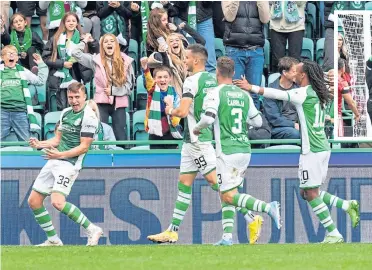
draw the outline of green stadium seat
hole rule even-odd
[[[266,39],[265,38],[264,51],[264,56],[265,60],[264,61],[264,68],[268,68],[266,69],[270,70],[270,42]]]
[[[85,84],[86,92],[87,96],[87,100],[90,100],[91,98],[91,83],[89,82]]]
[[[130,140],[131,136],[130,137],[131,132],[130,123],[130,116],[128,112],[126,112],[126,122],[127,136],[127,140]],[[112,119],[110,115],[109,118],[109,123],[108,123],[111,127],[112,125]]]
[[[31,25],[31,31],[37,33],[42,40],[43,34],[42,36],[42,31],[40,25],[40,24],[36,25]]]
[[[44,118],[44,139],[46,140],[51,138],[54,137],[54,133],[55,125],[60,119],[61,111],[53,111],[55,112],[50,112],[45,115]]]
[[[366,3],[365,4],[365,10],[372,10],[372,2],[371,1]]]
[[[143,40],[140,44],[140,58],[148,56],[147,55],[146,48],[144,43]]]
[[[139,75],[137,79],[137,83],[136,100],[136,106],[137,110],[142,110],[146,109],[147,101],[147,91],[145,87],[143,79],[143,75]]]
[[[136,40],[130,39],[128,52],[128,56],[134,59],[133,65],[135,76],[138,72],[139,68],[138,60],[139,62],[138,49],[138,42]]]
[[[41,129],[39,130],[41,131],[35,132],[31,132],[31,136],[36,137],[40,140],[42,140],[42,118],[41,114],[40,114],[36,112],[34,112],[35,116],[37,120],[37,122]]]
[[[306,22],[305,33],[305,37],[309,38],[313,38],[314,36],[314,32],[317,26],[316,21],[316,7],[315,5],[311,3],[307,3]]]
[[[219,38],[215,38],[215,47],[216,59],[217,59],[222,56],[225,56],[226,55],[225,48],[223,42],[223,40]]]
[[[323,55],[324,53],[324,46],[325,38],[322,38],[318,40],[316,44],[316,62],[321,66],[323,65],[324,59]]]
[[[130,150],[150,150],[150,146],[148,145],[142,145],[140,146],[136,146],[131,148]]]
[[[272,84],[276,79],[280,77],[280,73],[273,73],[272,75],[271,73],[268,79],[268,86],[269,88],[271,83]]]
[[[136,111],[133,115],[133,136],[134,140],[148,140],[148,133],[145,131],[144,122],[146,111],[147,110],[138,110],[140,111]]]

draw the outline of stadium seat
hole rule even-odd
[[[273,73],[272,75],[271,73],[268,79],[268,86],[269,88],[271,83],[272,84],[279,76],[280,78],[280,73]]]
[[[321,66],[323,65],[324,59],[323,55],[324,53],[324,46],[325,38],[322,38],[318,40],[316,44],[316,62]]]
[[[148,133],[145,131],[144,122],[146,111],[147,110],[138,110],[140,111],[136,111],[133,115],[133,136],[134,140],[148,140]]]
[[[42,118],[41,114],[40,114],[36,112],[34,112],[34,114],[37,120],[38,125],[40,126],[40,130],[37,132],[31,132],[31,136],[36,137],[40,140],[42,139]]]
[[[301,147],[296,145],[276,145],[274,146],[270,146],[264,149],[301,149]]]
[[[314,38],[314,33],[317,25],[316,24],[316,7],[315,5],[311,3],[307,3],[306,14],[306,22],[305,33],[305,37],[310,38]]]
[[[314,43],[312,39],[307,38],[303,38],[303,42],[302,47],[301,57],[304,58],[314,61]],[[286,50],[286,55],[288,55],[288,43],[287,41]]]
[[[266,78],[264,74],[262,74],[261,85],[261,87],[266,87]]]
[[[130,123],[130,116],[128,112],[126,112],[126,122],[127,136],[127,140],[130,140],[131,136],[130,137],[131,132]],[[108,123],[111,127],[112,125],[112,119],[110,115],[109,118],[109,123]]]
[[[270,42],[266,39],[265,38],[264,51],[264,59],[265,57],[264,64],[264,68],[268,68],[266,69],[270,70]]]
[[[51,138],[55,136],[54,135],[55,124],[59,121],[60,117],[61,111],[56,111],[54,112],[50,112],[45,115],[44,120],[44,139],[46,140]]]
[[[136,146],[131,148],[130,150],[150,150],[150,146],[148,145],[142,145],[140,146]]]
[[[42,31],[40,25],[40,24],[38,25],[31,25],[31,31],[37,33],[42,40],[43,35],[42,37]]]
[[[147,56],[146,49],[144,42],[142,41],[140,44],[140,58],[145,57]]]
[[[146,109],[147,99],[147,91],[144,84],[143,75],[139,75],[137,79],[137,83],[136,100],[136,106],[137,110],[142,110]]]
[[[89,82],[85,84],[87,99],[88,100],[92,99],[91,98],[91,83]]]
[[[138,63],[139,59],[138,52],[138,42],[136,40],[130,39],[128,52],[128,56],[134,59],[133,65],[135,77],[138,72],[139,67]]]
[[[225,48],[223,42],[223,40],[219,38],[215,38],[215,47],[216,59],[222,56],[225,56],[226,55]]]
[[[365,10],[372,10],[372,1],[365,3]]]

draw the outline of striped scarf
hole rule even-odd
[[[72,57],[71,58],[71,53],[80,41],[80,34],[78,30],[75,30],[71,40],[69,40],[69,44],[66,46],[66,33],[62,33],[59,38],[58,40],[57,47],[59,57],[65,61],[75,63],[76,61],[77,60]],[[77,81],[72,78],[72,77],[70,73],[70,70],[64,67],[63,68],[57,71],[53,74],[56,77],[62,78],[62,81],[60,85],[60,88],[68,88],[68,86],[72,83]]]
[[[81,10],[79,7],[80,11],[80,12],[77,11],[79,11],[75,1],[51,1],[48,8],[49,22],[49,29],[54,29],[59,27],[63,17],[67,11],[69,11],[73,13],[77,13],[78,17],[79,16],[80,22],[83,22],[82,17],[80,17]],[[66,7],[69,7],[69,10],[66,11]]]
[[[32,132],[41,130],[41,128],[38,123],[35,115],[33,110],[30,91],[29,91],[28,87],[28,83],[24,69],[21,65],[17,64],[16,65],[16,69],[19,73],[21,79],[21,83],[23,90],[24,97],[26,105],[28,117],[30,125],[30,131]],[[4,64],[0,64],[0,72],[1,72],[5,69]],[[0,85],[2,84],[1,77],[0,79]]]
[[[188,25],[195,30],[197,30],[196,12],[196,1],[191,1],[189,2],[188,15]]]
[[[289,1],[285,0],[284,2],[285,6],[284,12],[285,20],[289,23],[294,23],[300,20],[298,9],[295,1]],[[282,1],[274,1],[272,10],[271,19],[274,20],[278,20],[282,19],[283,15],[282,7],[283,3]]]
[[[156,135],[161,137],[163,136],[161,120],[161,105],[160,101],[161,95],[159,86],[155,84],[155,88],[153,93],[152,98],[148,120],[148,129],[149,127],[148,133]],[[178,139],[183,139],[180,129],[179,123],[180,119],[177,117],[173,117],[167,116],[169,126],[173,138]],[[174,95],[176,94],[173,87],[169,86],[167,92],[167,96],[171,96],[173,99],[173,104],[175,107],[179,104],[175,104],[175,100]]]

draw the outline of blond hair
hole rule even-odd
[[[1,56],[6,55],[4,54],[11,50],[16,52],[18,55],[18,51],[16,47],[12,45],[6,45],[6,47],[5,45],[1,51],[1,55],[3,55]]]

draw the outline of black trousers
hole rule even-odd
[[[301,55],[303,39],[304,35],[304,30],[287,33],[277,32],[272,29],[270,33],[271,37],[271,41],[272,63],[272,69],[273,73],[278,72],[278,63],[280,59],[285,56],[286,46],[288,39],[288,56],[293,57],[300,60]]]
[[[115,105],[107,104],[103,104],[99,103],[101,104],[97,104],[99,109],[101,121],[104,123],[108,124],[109,116],[111,116],[112,120],[112,126],[114,134],[115,134],[116,140],[126,140],[130,138],[127,138],[126,116],[126,108],[119,108],[115,109]],[[124,145],[118,145],[119,147],[123,147],[124,149]]]
[[[152,134],[149,134],[149,140],[175,140],[172,136],[170,130],[169,132],[165,134],[164,133],[162,137]],[[152,144],[154,145],[150,145],[150,149],[175,149],[179,146],[176,144],[167,145],[165,144]]]

